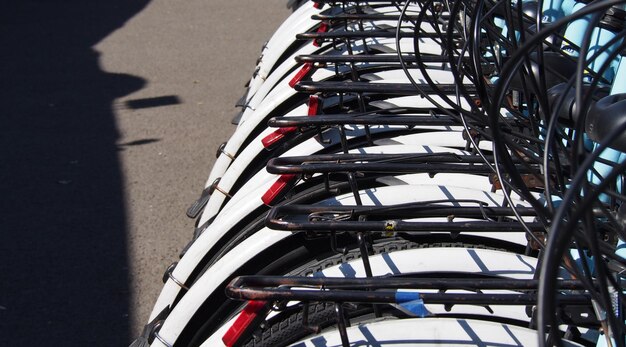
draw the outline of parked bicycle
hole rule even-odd
[[[237,102],[242,111],[234,120],[238,125],[231,139],[219,148],[217,161],[200,197],[186,212],[198,222],[191,241],[164,275],[164,287],[143,334],[134,346],[300,346],[377,344],[625,345],[626,333],[623,314],[624,224],[623,194],[626,152],[626,64],[620,64],[624,55],[624,1],[525,1],[461,0],[383,1],[316,0],[288,2],[296,10],[265,46],[244,96]]]

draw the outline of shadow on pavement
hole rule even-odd
[[[0,4],[0,332],[0,345],[29,346],[38,344],[66,346],[91,345],[103,346],[126,345],[132,340],[129,334],[129,291],[126,222],[122,177],[116,144],[118,134],[112,109],[113,100],[142,88],[146,81],[138,77],[107,73],[100,68],[98,53],[92,47],[145,7],[149,0],[39,0],[21,0]]]

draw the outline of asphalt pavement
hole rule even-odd
[[[194,222],[185,216],[185,210],[200,194],[214,159],[217,146],[228,139],[234,128],[229,122],[235,113],[234,103],[241,95],[263,44],[289,14],[285,0],[241,1],[215,0],[48,0],[20,0],[0,6],[0,244],[0,346],[56,345],[61,346],[126,346],[140,333],[161,288],[163,272],[191,237]]]

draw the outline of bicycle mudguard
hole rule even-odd
[[[374,343],[378,346],[394,346],[399,343],[415,345],[509,345],[538,346],[539,338],[536,331],[528,328],[507,324],[478,320],[446,318],[416,318],[407,320],[368,323],[351,327],[347,329],[350,341],[369,343]],[[304,347],[316,347],[316,341],[324,341],[329,345],[341,345],[341,338],[337,331],[331,331],[296,343],[291,346]],[[581,346],[581,345],[568,341],[564,341],[564,346]]]
[[[388,186],[360,192],[360,196],[364,204],[397,204],[412,201],[439,200],[453,198],[459,200],[471,200],[482,201],[488,205],[493,205],[504,199],[497,194],[472,189],[425,185],[416,185],[414,186]],[[263,203],[249,199],[244,201],[248,207],[246,209],[240,208],[232,210],[240,213],[240,216],[233,213],[219,215],[209,227],[191,246],[175,268],[173,274],[180,282],[186,282],[187,278],[196,267],[198,263],[221,236],[225,234],[228,229],[227,225],[235,225],[247,211],[253,211]],[[153,315],[172,303],[180,290],[180,286],[171,280],[166,283],[153,311]],[[354,197],[350,194],[324,200],[323,205],[341,204],[354,204]],[[411,196],[405,192],[410,190],[419,191],[419,195]],[[518,201],[519,206],[523,206],[524,202]],[[261,192],[269,187],[261,187]]]
[[[430,274],[435,273],[448,274],[458,273],[472,274],[514,279],[532,279],[536,268],[537,259],[513,253],[487,249],[476,248],[452,247],[443,247],[421,248],[403,250],[373,255],[369,258],[371,266],[372,276],[380,276],[388,279],[394,276],[411,276],[419,278],[420,273]],[[311,277],[326,278],[367,278],[362,259],[353,259],[312,274]],[[463,306],[457,309],[456,313],[462,312],[479,316],[492,315],[496,317],[525,321],[529,319],[524,311],[524,307],[514,306],[492,306],[490,313],[485,307]],[[204,342],[202,346],[222,346],[221,339],[225,332],[234,323],[234,318],[224,324]],[[448,313],[441,305],[427,305],[428,310],[433,314]],[[267,317],[272,320],[281,313],[276,312]],[[291,305],[297,305],[294,301]]]

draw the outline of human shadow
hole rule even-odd
[[[22,0],[10,2],[2,1],[0,8],[0,346],[58,345],[63,346],[96,345],[100,346],[127,345],[131,339],[129,335],[129,272],[123,182],[116,143],[119,136],[113,112],[113,100],[142,88],[146,81],[139,77],[104,72],[99,64],[99,54],[93,47],[145,7],[150,0]]]

